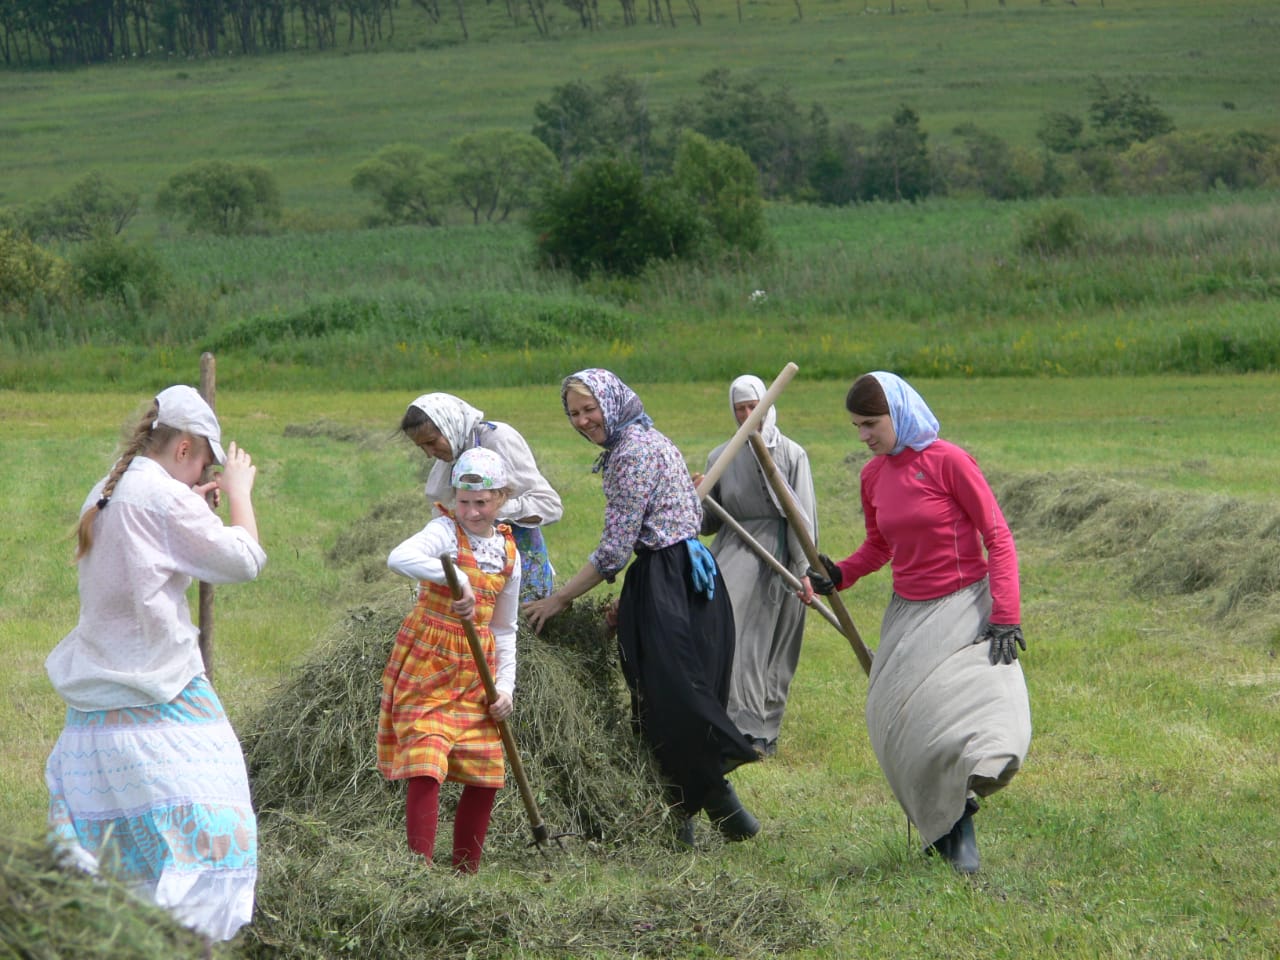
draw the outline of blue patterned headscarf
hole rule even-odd
[[[579,382],[587,387],[601,408],[605,429],[604,452],[593,467],[593,472],[599,472],[607,464],[610,451],[620,438],[625,428],[636,423],[646,428],[652,425],[652,420],[645,412],[640,398],[611,371],[601,368],[587,368],[565,378],[561,388],[562,404],[568,414],[567,394],[572,383]]]
[[[917,391],[896,374],[875,370],[872,374],[880,385],[885,395],[897,438],[897,444],[889,454],[894,456],[908,447],[918,451],[924,449],[938,439],[939,422]]]

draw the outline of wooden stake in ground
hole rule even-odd
[[[199,627],[198,642],[206,676],[212,682],[213,676],[214,598],[214,585],[200,580],[198,587],[198,611]],[[200,382],[199,393],[209,406],[216,411],[216,365],[214,355],[205,351],[200,357]],[[212,507],[213,495],[209,494]]]
[[[779,574],[791,589],[798,591],[803,589],[803,583],[766,548],[749,533],[727,510],[708,494],[703,497],[703,505],[710,510],[774,571]],[[810,606],[843,635],[845,631],[833,613],[815,597]]]
[[[496,722],[504,747],[506,757],[518,786],[521,798],[530,822],[535,844],[540,850],[550,839],[549,831],[543,820],[522,765],[514,737],[505,719]],[[465,617],[461,619],[474,660],[489,702],[493,703],[497,699],[498,693],[472,618]],[[462,597],[462,586],[452,559],[448,554],[441,554],[440,559],[454,599]]]
[[[758,433],[752,433],[749,440],[765,475],[766,480],[774,492],[787,517],[788,522],[801,545],[811,568],[826,573],[815,544],[809,534],[805,519],[788,486],[774,462],[766,444]],[[833,592],[829,599],[844,633],[865,672],[869,676],[872,664],[872,655],[862,640],[838,593]]]

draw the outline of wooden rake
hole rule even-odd
[[[530,845],[535,846],[541,853],[553,838],[560,849],[564,848],[561,838],[570,834],[557,834],[552,836],[544,822],[522,764],[515,739],[508,723],[504,720],[496,720],[507,760],[518,786],[521,798],[531,825],[533,840]],[[498,695],[473,619],[464,616],[461,620],[466,634],[469,646],[489,702],[494,702]],[[439,557],[454,599],[462,598],[462,585],[452,559],[447,553]]]

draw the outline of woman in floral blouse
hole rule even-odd
[[[742,805],[724,774],[760,756],[725,712],[734,653],[735,631],[728,591],[709,551],[697,540],[702,520],[701,504],[681,453],[667,437],[654,428],[638,396],[610,371],[592,367],[564,379],[561,402],[573,427],[604,450],[592,471],[604,473],[605,523],[601,540],[579,573],[549,596],[523,606],[535,632],[576,598],[623,571],[634,552],[636,558],[627,571],[617,611],[619,646],[623,671],[633,697],[637,723],[658,761],[679,820],[678,840],[692,844],[694,816],[703,809],[727,840],[744,840],[758,833],[759,823]]]

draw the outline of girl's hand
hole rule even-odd
[[[469,581],[459,576],[461,582],[462,596],[452,602],[451,607],[452,612],[464,619],[472,617],[475,610],[475,596]]]
[[[510,717],[513,711],[513,699],[511,695],[503,691],[499,690],[495,701],[489,705],[488,711],[491,718],[497,721],[505,720]]]
[[[247,498],[251,493],[256,475],[256,469],[249,454],[232,441],[228,446],[226,453],[226,461],[216,481],[218,488],[223,491],[233,500],[239,497]]]
[[[801,588],[796,594],[803,604],[809,605],[813,602],[815,595],[809,576],[806,575],[801,578]]]
[[[544,598],[527,603],[522,607],[522,611],[537,635],[539,633],[547,620],[568,608],[571,601],[562,599],[557,591]]]

